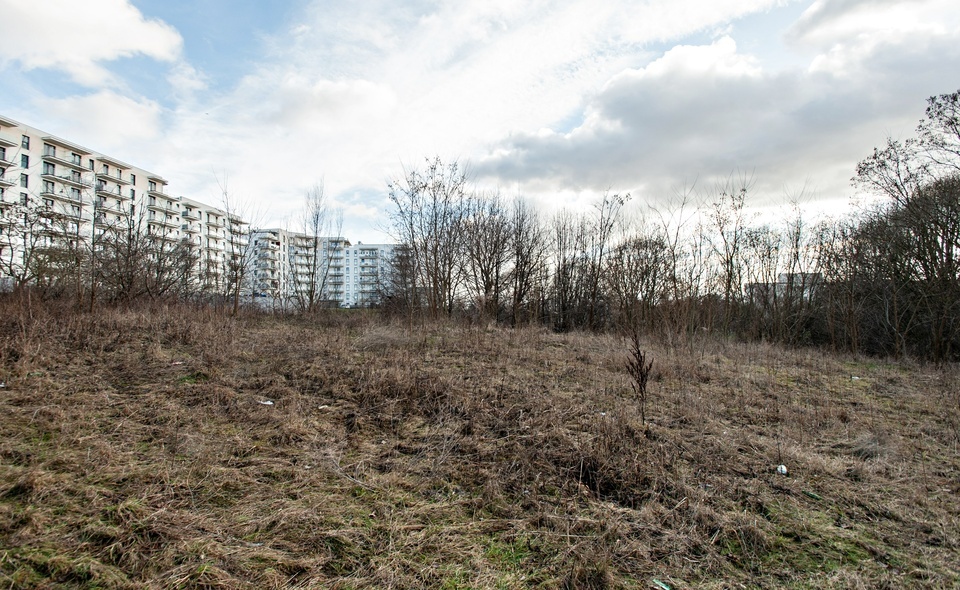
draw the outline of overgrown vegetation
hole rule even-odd
[[[703,333],[681,348],[649,339],[643,346],[658,361],[648,383],[657,401],[648,407],[646,429],[626,371],[624,339],[611,335],[431,322],[388,322],[360,311],[333,311],[308,318],[226,314],[188,306],[103,309],[94,314],[6,297],[0,307],[0,585],[13,588],[304,588],[650,588],[656,580],[673,588],[951,587],[960,584],[960,453],[960,380],[955,368],[882,361],[765,344],[736,344]],[[775,473],[780,461],[789,467],[789,477]]]
[[[505,205],[499,197],[472,192],[462,167],[435,159],[391,185],[394,236],[403,246],[394,264],[395,275],[383,286],[388,311],[430,317],[465,315],[481,322],[544,324],[559,332],[621,330],[634,326],[668,342],[691,342],[702,330],[745,341],[771,341],[880,355],[908,356],[940,362],[960,360],[960,113],[960,93],[932,97],[916,139],[890,143],[859,164],[854,182],[867,195],[884,199],[843,219],[807,221],[796,203],[783,222],[760,224],[750,212],[752,181],[746,177],[732,177],[709,192],[682,193],[674,202],[644,212],[639,220],[626,215],[629,195],[607,194],[586,212],[561,211],[549,221],[538,217],[522,199]]]

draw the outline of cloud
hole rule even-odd
[[[3,15],[3,32],[0,36],[0,64],[18,63],[26,70],[42,68],[64,71],[78,84],[93,87],[112,82],[112,76],[101,62],[138,55],[169,62],[177,59],[181,52],[182,40],[178,32],[163,22],[147,19],[127,0],[92,0],[81,2],[73,0],[43,0],[41,9],[34,3],[11,0],[0,0],[0,11]]]
[[[387,208],[385,181],[432,155],[469,162],[480,183],[570,205],[608,189],[660,196],[696,179],[704,188],[736,171],[755,172],[757,191],[777,195],[807,185],[829,196],[845,194],[855,161],[888,135],[909,134],[922,113],[924,97],[956,89],[949,73],[960,70],[956,0],[505,0],[450,2],[372,0],[361,4],[350,0],[299,1],[280,29],[251,31],[245,51],[224,70],[220,61],[189,63],[193,34],[203,35],[203,27],[182,27],[189,49],[168,25],[148,19],[123,0],[63,4],[65,16],[26,16],[9,0],[0,0],[6,23],[11,17],[24,32],[0,39],[0,59],[23,67],[61,70],[112,90],[44,104],[64,120],[89,108],[111,144],[128,139],[127,147],[113,154],[156,169],[171,180],[171,190],[200,199],[217,201],[216,177],[225,178],[241,198],[260,199],[269,207],[269,224],[289,218],[301,205],[303,191],[323,177],[329,194],[355,216],[372,219]],[[151,90],[143,81],[151,76],[112,80],[125,69],[107,62],[124,56],[143,56],[170,66],[156,78],[164,85]],[[52,40],[64,33],[76,48]],[[197,64],[217,63],[205,73]]]
[[[129,98],[108,89],[91,94],[60,99],[41,99],[39,106],[47,116],[51,127],[59,130],[58,135],[71,138],[88,147],[126,160],[131,157],[131,144],[145,144],[161,141],[161,107],[151,100]]]
[[[755,174],[757,194],[775,200],[804,186],[828,197],[846,197],[856,161],[882,142],[884,134],[910,133],[921,113],[924,97],[951,89],[942,87],[942,71],[960,71],[960,56],[955,37],[932,38],[906,46],[883,45],[850,60],[844,73],[815,67],[776,72],[765,72],[758,57],[739,53],[733,38],[723,37],[708,45],[674,47],[643,68],[625,70],[615,76],[586,103],[582,123],[569,132],[546,131],[514,133],[491,145],[474,169],[492,181],[517,183],[543,193],[561,192],[572,187],[583,193],[599,193],[609,189],[638,192],[653,200],[671,195],[675,187],[694,181],[706,189],[739,170]]]

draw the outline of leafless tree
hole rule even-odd
[[[508,276],[511,301],[511,321],[514,326],[521,324],[526,311],[526,318],[529,319],[531,310],[539,306],[531,302],[531,296],[535,293],[539,280],[546,274],[549,249],[549,237],[535,208],[519,196],[513,203],[511,219],[509,242],[511,267]]]
[[[222,180],[218,178],[217,182],[221,192],[221,204],[224,214],[225,253],[220,261],[223,290],[223,294],[231,303],[231,314],[236,315],[239,311],[241,297],[248,292],[252,294],[253,290],[250,284],[254,264],[253,251],[253,243],[250,237],[250,224],[256,224],[260,215],[253,211],[249,205],[242,203],[238,197],[230,192],[226,177]]]
[[[464,224],[470,204],[465,173],[456,162],[446,164],[439,157],[427,161],[424,170],[408,170],[403,177],[389,183],[389,198],[394,208],[391,214],[391,228],[394,238],[407,249],[414,282],[413,291],[422,296],[429,314],[452,314],[463,278],[462,256],[464,235]]]
[[[343,219],[342,211],[333,209],[327,199],[322,182],[316,184],[306,192],[302,217],[302,232],[292,238],[293,242],[288,257],[288,278],[295,306],[300,312],[313,313],[328,301],[328,280],[330,276],[331,259],[339,242]]]
[[[502,295],[506,284],[507,266],[510,258],[511,220],[498,193],[488,196],[479,195],[475,198],[463,223],[463,237],[467,283],[478,308],[483,317],[496,319],[500,311]]]

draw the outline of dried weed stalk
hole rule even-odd
[[[645,410],[647,398],[647,386],[653,363],[653,359],[648,359],[647,354],[641,347],[639,330],[635,329],[631,332],[628,353],[629,355],[626,366],[627,371],[632,380],[631,387],[640,405],[642,425],[646,423],[645,416]]]

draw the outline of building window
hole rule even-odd
[[[81,197],[79,188],[71,187],[70,190],[70,195],[72,199],[76,200],[80,200]]]
[[[53,193],[55,192],[54,183],[50,181],[44,181],[43,184],[43,193]]]
[[[43,205],[48,208],[53,208],[53,200],[48,198],[44,198],[43,201]]]
[[[29,201],[29,197],[27,193],[20,192],[20,196],[21,204],[22,205],[26,206],[27,205]]]
[[[89,170],[93,171],[95,167],[95,163],[93,159],[89,159],[88,162],[88,166]]]
[[[43,162],[42,173],[46,175],[55,175],[55,165],[48,162]]]
[[[0,160],[6,160],[6,148],[2,146],[0,146]]]
[[[133,199],[135,198],[135,189],[131,188],[129,192],[130,198]]]
[[[82,159],[80,155],[76,153],[72,153],[71,158],[71,160],[73,164],[78,166],[82,166]]]
[[[102,167],[102,173],[106,175],[110,174],[109,173],[109,167],[107,164],[103,164]]]
[[[43,156],[56,157],[56,149],[54,145],[44,143]]]
[[[154,192],[156,192],[156,188],[157,188],[156,182],[152,181],[148,181],[148,190]]]
[[[27,149],[29,149],[30,145],[30,139],[27,135],[23,135],[22,138],[21,144],[22,148]]]
[[[25,169],[29,168],[29,155],[25,154],[21,154],[21,168]]]
[[[130,182],[133,184],[137,183],[136,182],[136,175],[132,173],[130,175]]]
[[[20,186],[23,188],[29,188],[29,178],[27,174],[21,174],[20,177]]]

